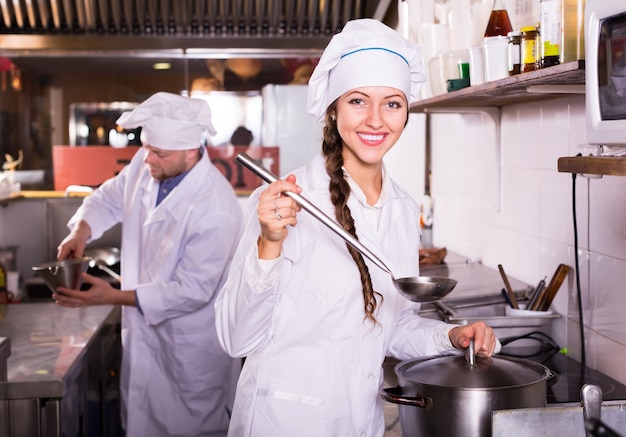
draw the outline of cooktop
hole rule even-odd
[[[534,348],[511,347],[503,346],[501,355],[520,357],[541,363],[557,374],[556,382],[548,384],[547,400],[549,404],[562,403],[580,402],[580,390],[585,383],[592,383],[599,386],[603,393],[603,401],[612,400],[626,400],[626,386],[603,373],[585,366],[555,349],[545,350],[538,350]]]

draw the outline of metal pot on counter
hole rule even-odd
[[[466,356],[435,356],[404,361],[396,365],[394,370],[398,380],[398,387],[385,389],[380,392],[381,397],[385,400],[399,405],[400,422],[404,436],[491,437],[491,412],[497,410],[507,409],[547,407],[547,385],[556,382],[557,376],[544,365],[525,359],[500,356],[484,357],[475,355],[472,341]]]

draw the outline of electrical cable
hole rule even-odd
[[[581,367],[586,368],[586,355],[585,340],[582,303],[582,296],[580,282],[578,247],[578,228],[577,223],[576,200],[576,173],[572,173],[572,196],[573,218],[574,246],[575,276],[576,280],[578,307],[580,338],[581,358]],[[580,153],[578,156],[582,156]]]
[[[500,342],[503,347],[509,344],[519,340],[525,339],[529,339],[537,341],[550,350],[560,351],[561,348],[552,337],[545,333],[541,331],[533,331],[528,333],[516,336],[513,336],[500,339]]]

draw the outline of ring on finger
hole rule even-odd
[[[282,217],[278,211],[278,210],[277,206],[274,210],[274,212],[275,216],[278,221],[282,220]]]

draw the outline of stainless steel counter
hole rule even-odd
[[[453,299],[461,297],[472,297],[488,295],[499,295],[501,290],[505,286],[498,270],[485,266],[479,262],[470,262],[464,257],[453,252],[448,251],[444,263],[433,266],[426,266],[420,267],[420,274],[426,276],[445,277],[454,279],[458,281],[456,286],[449,295],[441,300]],[[516,294],[522,294],[531,288],[531,286],[507,275],[512,288]]]
[[[86,347],[105,322],[112,322],[117,316],[117,309],[112,306],[85,307],[74,309],[63,308],[52,303],[21,303],[7,305],[4,318],[0,320],[0,336],[10,339],[11,353],[7,361],[7,378],[9,382],[9,398],[34,396],[59,397],[63,396],[63,383],[71,374],[73,367],[77,366]]]
[[[119,332],[120,308],[113,306],[101,306],[72,309],[63,308],[51,302],[37,303],[22,303],[5,305],[0,315],[0,338],[5,337],[10,340],[10,355],[7,360],[7,382],[3,384],[3,397],[10,405],[9,412],[11,423],[10,436],[108,435],[116,435],[112,430],[117,429],[118,409],[118,391],[117,374],[120,359]],[[0,436],[5,435],[0,428]]]

